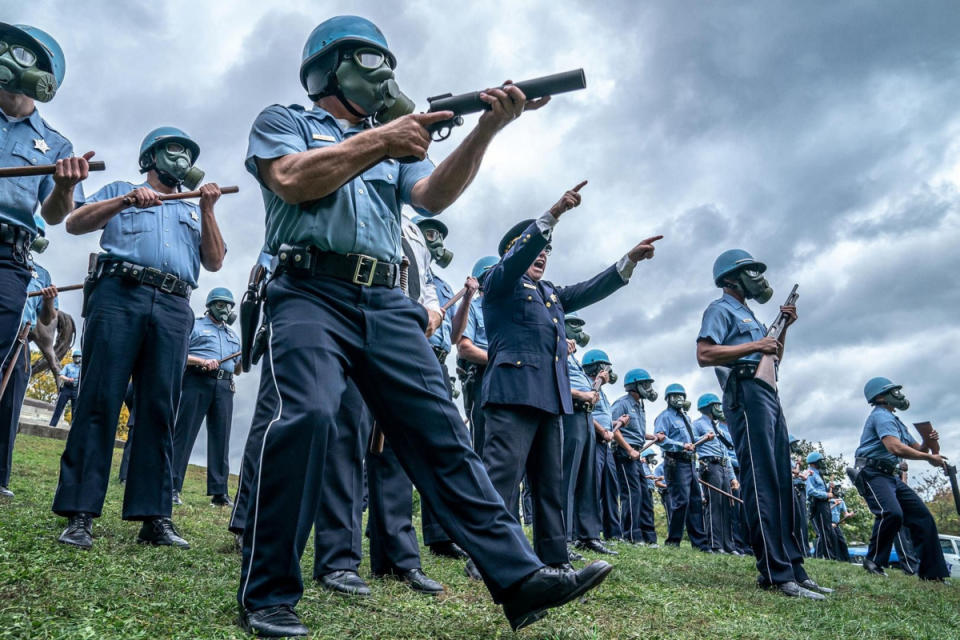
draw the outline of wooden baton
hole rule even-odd
[[[51,175],[55,173],[57,164],[49,164],[47,165],[32,165],[13,167],[6,167],[0,168],[0,178],[17,177],[24,177],[42,175]],[[88,164],[88,171],[100,171],[105,170],[105,163],[102,161],[90,161]]]
[[[711,484],[706,482],[698,477],[697,479],[701,484],[705,486],[709,489],[721,494],[738,502],[743,504],[743,500],[737,497],[730,493],[718,488]]]
[[[159,194],[159,200],[164,201],[177,200],[200,197],[201,193],[199,190],[167,194]],[[236,186],[226,186],[220,188],[221,194],[229,194],[238,193],[240,187]],[[123,197],[123,203],[128,206],[134,203],[134,199],[130,195]]]
[[[61,287],[58,285],[57,290],[58,294],[64,292],[79,290],[83,288],[84,284],[76,284],[72,285],[66,285]],[[42,295],[42,291],[34,291],[27,294],[28,297],[36,297]]]

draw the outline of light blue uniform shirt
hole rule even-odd
[[[831,519],[833,523],[838,524],[843,516],[848,510],[844,500],[840,498],[840,501],[831,507]]]
[[[206,315],[196,319],[190,337],[188,353],[193,356],[206,359],[220,359],[240,351],[240,340],[237,334],[226,324],[219,324]],[[236,365],[239,360],[239,356],[221,363],[220,368],[229,373],[233,373]]]
[[[819,471],[812,467],[808,468],[813,472],[806,478],[806,495],[808,500],[817,499],[821,499],[826,500],[828,494],[826,485],[821,476]]]
[[[655,471],[651,469],[648,463],[644,462],[641,465],[642,471],[644,476],[654,476],[658,475]],[[655,485],[653,480],[648,477],[644,478],[647,488],[651,490],[655,489]]]
[[[902,421],[892,412],[878,405],[872,411],[867,420],[862,433],[859,446],[855,452],[855,457],[865,457],[895,465],[900,464],[900,459],[888,451],[882,442],[882,438],[888,436],[896,436],[906,445],[910,446],[917,442],[912,436]]]
[[[44,267],[34,263],[30,281],[27,288],[27,293],[39,291],[52,285],[52,281],[49,273]],[[27,298],[22,314],[20,327],[22,328],[26,322],[30,322],[32,326],[36,326],[38,321],[38,315],[43,302],[43,296],[36,296]],[[58,309],[58,299],[54,298],[54,307]]]
[[[700,457],[715,457],[726,458],[726,447],[720,442],[719,438],[715,437],[711,440],[707,440],[697,447],[697,452]],[[699,439],[712,431],[716,435],[716,428],[712,420],[708,417],[701,414],[701,417],[693,421],[692,428],[695,438]]]
[[[79,384],[81,372],[81,366],[71,362],[64,366],[64,367],[61,371],[61,375],[67,378],[72,378],[77,382],[74,384]]]
[[[656,468],[653,475],[663,478],[662,482],[667,485],[666,481],[664,469],[664,464],[662,461]]]
[[[138,209],[133,206],[125,208],[106,223],[100,239],[100,247],[113,259],[126,261],[145,267],[149,267],[173,274],[196,288],[200,265],[201,218],[199,206],[186,200],[172,200],[144,209]],[[97,202],[125,195],[140,187],[153,188],[146,182],[136,185],[122,181],[116,181],[103,187],[88,199],[88,203]]]
[[[722,297],[710,303],[703,314],[701,327],[697,340],[710,339],[716,344],[730,346],[743,344],[761,339],[766,336],[767,328],[758,320],[750,309],[731,295],[724,293]],[[740,358],[739,362],[759,362],[762,356],[758,351]],[[718,380],[725,383],[725,378],[721,377],[721,373],[717,371]]]
[[[593,419],[608,431],[612,429],[611,404],[602,389],[599,392],[599,399],[591,415]]]
[[[630,418],[629,423],[619,429],[625,441],[633,447],[643,447],[646,443],[646,427],[645,412],[642,402],[637,401],[628,393],[615,400],[610,413],[617,418],[625,414]]]
[[[21,120],[13,120],[0,110],[0,167],[10,167],[55,164],[58,159],[70,157],[74,154],[72,144],[44,120],[35,109],[31,115]],[[55,185],[52,175],[0,179],[0,221],[27,228],[34,237],[38,232],[34,218],[35,210],[51,193]],[[74,202],[84,202],[82,183],[77,183],[74,189]]]
[[[469,309],[467,324],[463,336],[469,338],[476,347],[486,350],[489,345],[485,329],[483,313],[481,304],[482,300],[480,296],[475,296],[471,301],[471,305]]]
[[[452,329],[452,318],[456,311],[451,307],[444,316],[441,325],[428,340],[432,346],[440,347],[448,352],[452,349],[451,339]],[[454,295],[454,292],[448,283],[439,276],[435,274],[430,270],[427,275],[428,282],[432,282],[435,287],[439,304],[442,308]]]
[[[571,389],[575,390],[588,392],[592,391],[592,384],[590,380],[586,375],[580,363],[572,352],[567,358],[568,364],[569,377],[571,385]]]
[[[432,173],[434,166],[430,159],[406,164],[392,159],[383,160],[325,197],[309,203],[288,204],[266,187],[259,174],[256,159],[268,160],[308,150],[332,146],[363,131],[366,125],[361,124],[342,131],[335,117],[315,105],[309,112],[299,105],[288,106],[272,105],[261,112],[254,122],[249,137],[245,167],[260,182],[266,211],[266,244],[270,253],[276,254],[281,244],[311,245],[321,250],[342,254],[359,253],[395,264],[401,260],[401,204],[411,204],[411,194],[415,184]],[[421,214],[432,215],[429,211],[418,209]]]
[[[664,451],[679,453],[685,452],[682,444],[694,442],[690,438],[687,428],[686,417],[680,412],[668,406],[655,420],[655,433],[665,433],[665,439],[659,444]]]

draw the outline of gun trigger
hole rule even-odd
[[[445,140],[450,137],[452,130],[452,126],[446,125],[434,132],[433,141],[441,141]]]

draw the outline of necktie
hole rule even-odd
[[[409,261],[408,272],[408,294],[411,299],[415,301],[419,301],[420,295],[420,277],[418,265],[413,250],[406,237],[402,237],[402,245],[403,251]]]

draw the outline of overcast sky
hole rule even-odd
[[[800,283],[799,322],[792,328],[781,373],[781,395],[790,431],[851,459],[868,412],[861,390],[866,379],[881,374],[902,383],[912,405],[903,421],[933,420],[948,453],[960,454],[958,370],[960,294],[960,115],[960,5],[953,2],[638,2],[602,3],[492,1],[458,5],[424,1],[363,3],[363,13],[381,27],[399,61],[396,78],[422,110],[428,97],[584,67],[589,89],[557,97],[549,106],[510,125],[494,142],[472,187],[444,215],[455,260],[442,274],[456,290],[476,258],[493,253],[500,235],[517,220],[539,214],[581,179],[589,179],[581,207],[565,216],[556,232],[546,278],[562,285],[594,275],[647,235],[665,234],[654,261],[642,263],[628,287],[582,313],[594,346],[607,350],[621,374],[634,366],[649,369],[660,392],[670,381],[683,383],[691,396],[718,391],[713,372],[697,368],[694,344],[703,309],[719,294],[709,275],[714,258],[726,248],[743,247],[768,264],[774,299],[754,312],[768,323],[794,282]],[[208,289],[225,285],[240,295],[263,238],[263,208],[258,186],[242,167],[250,124],[267,105],[308,102],[297,77],[302,46],[313,27],[331,15],[360,11],[354,3],[324,1],[11,2],[1,1],[3,20],[31,24],[50,32],[66,51],[67,73],[61,91],[40,113],[73,142],[78,154],[93,148],[109,168],[86,181],[88,194],[112,180],[140,181],[135,156],[145,132],[164,123],[183,128],[197,138],[208,179],[242,188],[218,203],[218,219],[230,251],[220,273],[202,273],[192,304],[199,315]],[[99,236],[69,237],[61,226],[50,231],[51,247],[41,260],[58,283],[79,282]],[[252,415],[256,385],[253,375],[240,377],[231,447],[234,473]],[[442,161],[477,121],[470,115],[451,139],[431,146],[434,162]],[[79,294],[67,294],[60,305],[79,317]],[[662,398],[649,412],[649,421],[666,406]],[[203,462],[201,436],[193,460]]]

